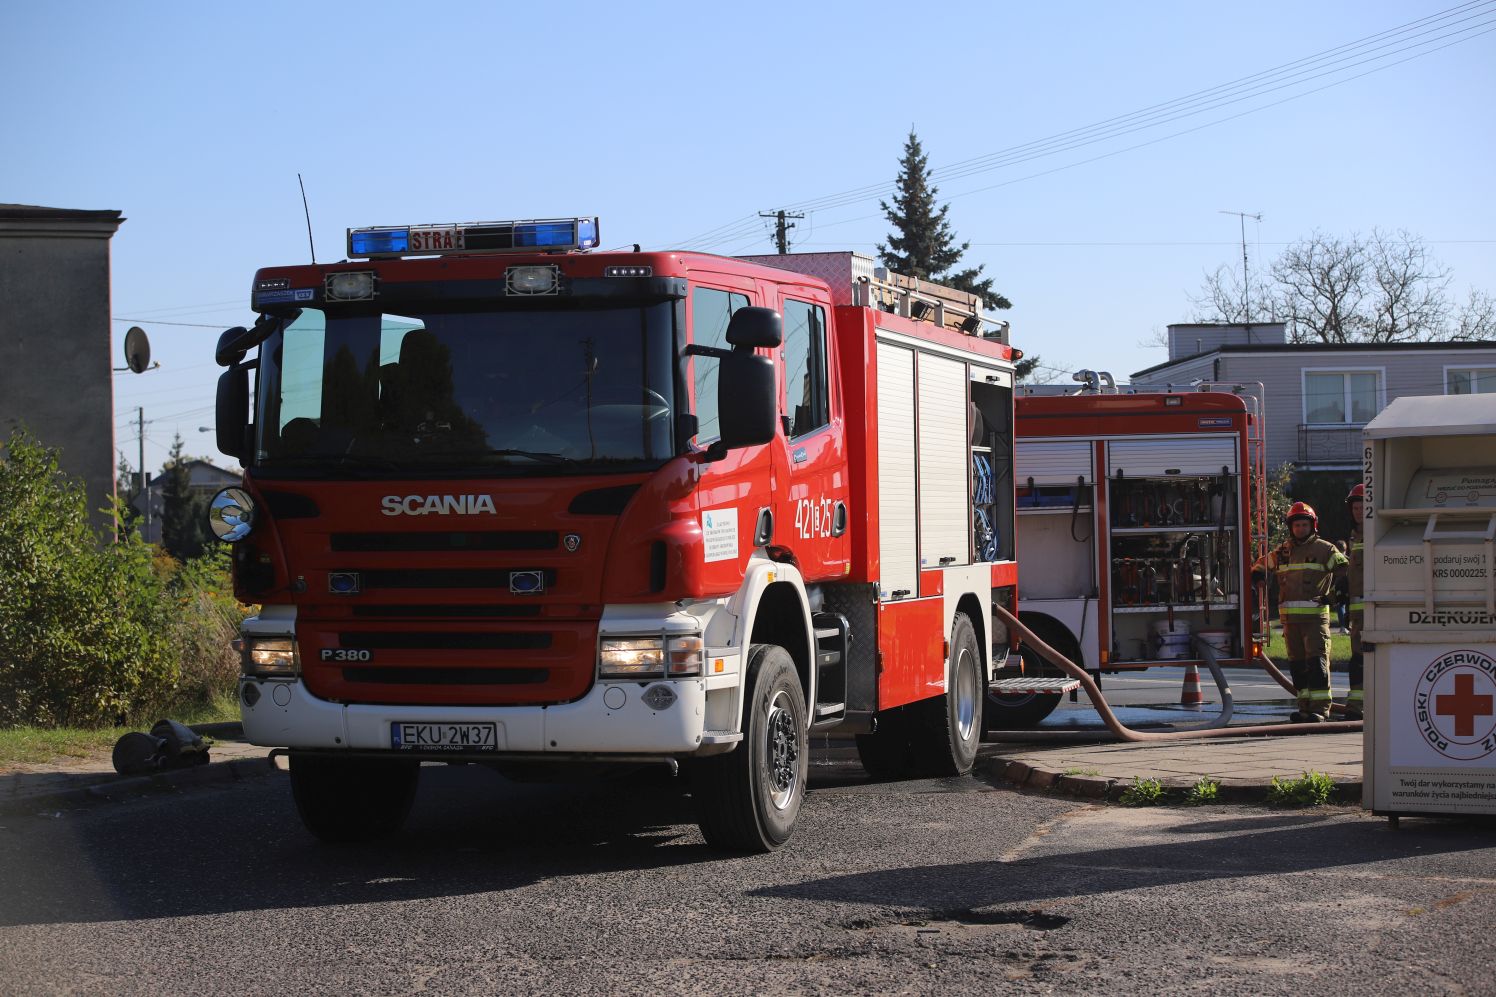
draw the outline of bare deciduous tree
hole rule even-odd
[[[1289,246],[1268,268],[1268,277],[1243,294],[1241,275],[1226,264],[1206,276],[1199,295],[1191,298],[1197,321],[1240,322],[1284,321],[1292,343],[1383,343],[1438,340],[1450,338],[1477,339],[1496,336],[1496,301],[1483,292],[1473,291],[1467,304],[1456,311],[1448,296],[1452,273],[1431,257],[1422,238],[1403,230],[1391,233],[1375,230],[1368,236],[1337,237],[1318,232]]]
[[[1367,301],[1370,308],[1368,339],[1374,343],[1435,339],[1444,329],[1449,310],[1447,291],[1451,278],[1450,272],[1431,259],[1422,240],[1405,231],[1389,236],[1378,230],[1363,244],[1371,286]]]
[[[1271,271],[1292,342],[1311,342],[1344,343],[1362,339],[1367,322],[1361,310],[1367,293],[1368,260],[1358,238],[1343,239],[1316,232],[1309,238],[1289,246],[1272,265]]]
[[[1496,298],[1485,292],[1472,289],[1465,305],[1461,307],[1453,328],[1453,338],[1460,340],[1486,340],[1496,338]]]
[[[1234,265],[1223,264],[1214,271],[1206,275],[1199,295],[1190,297],[1195,309],[1192,319],[1199,322],[1255,323],[1277,321],[1277,300],[1275,288],[1260,274],[1250,274],[1250,286],[1244,294],[1242,275]]]

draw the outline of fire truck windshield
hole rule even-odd
[[[309,308],[262,345],[257,392],[257,468],[303,474],[404,476],[423,473],[524,474],[649,469],[673,456],[674,378],[673,310],[668,303],[599,308],[346,315]]]

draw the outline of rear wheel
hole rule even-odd
[[[808,724],[804,694],[790,654],[777,645],[754,645],[749,654],[743,722],[744,741],[732,752],[699,760],[692,773],[692,793],[696,800],[700,827],[706,841],[715,848],[743,852],[772,852],[789,839],[803,802],[808,771]]]
[[[977,754],[981,733],[982,698],[984,689],[982,656],[974,628],[966,614],[956,613],[951,632],[946,695],[915,704],[910,743],[918,770],[924,775],[943,776],[963,775],[971,771]]]
[[[983,725],[986,731],[1022,729],[1038,725],[1058,707],[1062,699],[1060,693],[1027,693],[1001,696],[990,692],[986,695]],[[1080,647],[1067,630],[1047,617],[1027,618],[1020,615],[1021,620],[1041,639],[1073,662],[1080,664]],[[1041,656],[1026,642],[1019,647],[1025,677],[1062,677],[1064,673]]]
[[[403,824],[412,806],[419,779],[419,763],[413,760],[395,759],[334,758],[310,754],[293,754],[290,759],[290,775],[293,798],[303,823],[317,837],[332,844],[372,840],[393,833]]]

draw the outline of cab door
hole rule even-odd
[[[786,451],[782,483],[776,494],[774,544],[791,550],[806,581],[838,580],[849,571],[847,459],[840,389],[833,355],[834,339],[829,324],[833,313],[824,291],[813,288],[783,287],[781,293],[784,340],[780,351],[784,388],[780,403]]]

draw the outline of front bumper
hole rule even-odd
[[[501,757],[514,754],[687,755],[714,748],[721,738],[706,730],[707,681],[702,678],[649,681],[597,682],[582,700],[549,706],[473,706],[343,705],[314,697],[300,680],[240,678],[239,699],[245,733],[251,744],[298,749],[392,751],[391,724],[401,722],[493,722],[498,726],[498,751],[461,757]],[[658,710],[644,703],[644,694],[657,686],[667,686],[676,697],[670,705]],[[247,703],[244,686],[258,685],[254,706]]]

